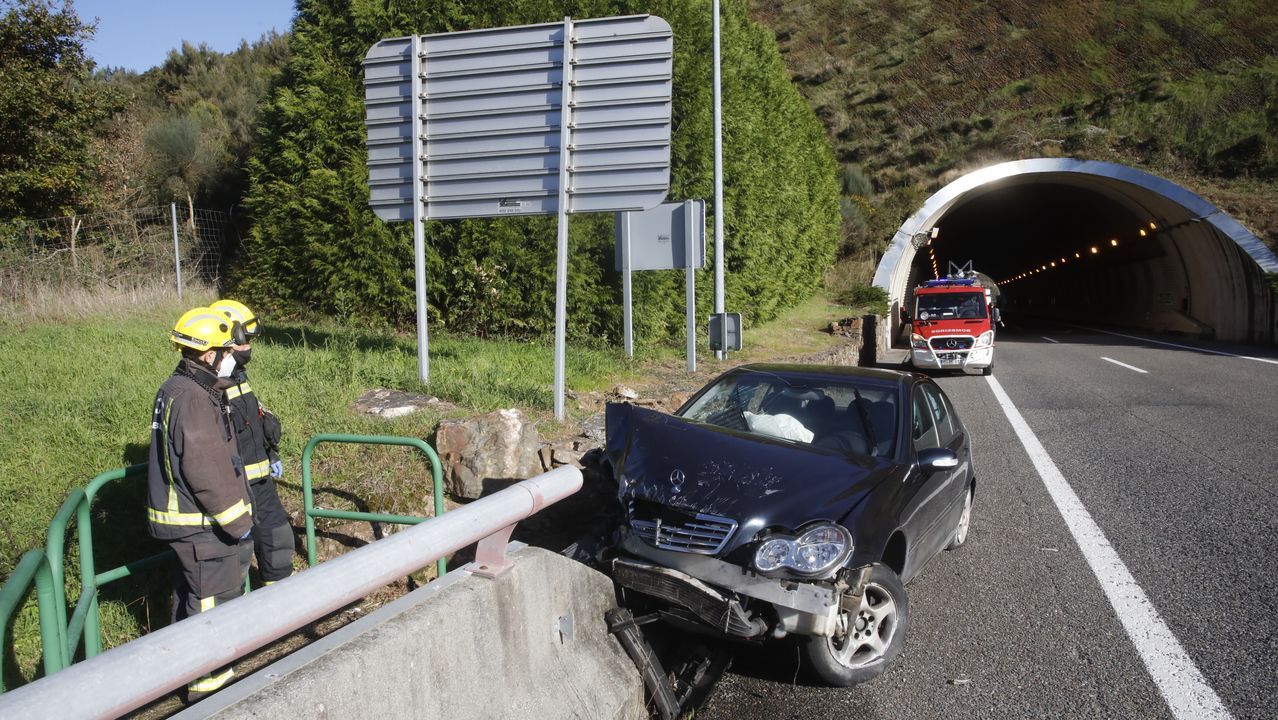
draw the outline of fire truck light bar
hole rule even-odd
[[[972,286],[976,284],[976,281],[972,279],[954,279],[947,278],[943,279],[928,280],[923,282],[923,287],[965,286]]]

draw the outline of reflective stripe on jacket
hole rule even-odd
[[[148,465],[148,525],[152,536],[161,539],[182,538],[213,527],[221,527],[230,538],[238,539],[252,528],[251,497],[242,463],[238,455],[229,418],[220,399],[225,388],[209,368],[196,361],[184,358],[173,375],[161,387],[154,402]]]
[[[226,395],[231,411],[232,424],[235,430],[238,452],[244,462],[247,476],[250,481],[268,477],[270,463],[279,459],[277,448],[280,434],[280,424],[277,418],[261,405],[249,382],[246,372],[241,368],[237,368],[230,379]]]

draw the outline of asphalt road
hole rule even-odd
[[[909,587],[911,624],[903,654],[881,679],[850,689],[819,688],[799,670],[797,645],[786,643],[743,649],[696,718],[744,720],[755,718],[1161,718],[1176,717],[1167,696],[1195,687],[1216,694],[1225,712],[1239,718],[1278,718],[1278,367],[1278,352],[1155,338],[1141,340],[1079,328],[1056,327],[1002,332],[997,351],[996,378],[1148,601],[1147,608],[1180,642],[1185,663],[1161,685],[1154,679],[1173,653],[1139,617],[1129,634],[985,377],[938,376],[973,436],[978,486],[971,534],[962,549],[940,554]],[[1212,706],[1182,700],[1180,718],[1205,716]],[[1151,339],[1256,357],[1268,362],[1157,344]],[[1155,648],[1152,659],[1137,651],[1138,639]]]

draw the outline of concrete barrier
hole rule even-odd
[[[511,544],[512,569],[492,580],[458,569],[229,687],[174,717],[188,720],[196,718],[286,720],[301,718],[447,718],[453,720],[500,718],[594,718],[647,720],[639,673],[607,629],[603,613],[616,604],[612,583],[603,575],[549,551]]]

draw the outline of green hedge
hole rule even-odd
[[[518,0],[495,7],[473,7],[471,3],[401,2],[301,0],[292,35],[291,60],[261,115],[260,142],[249,166],[251,187],[247,203],[255,217],[244,264],[235,278],[237,291],[249,301],[277,310],[296,309],[395,325],[411,325],[414,311],[410,226],[382,224],[367,207],[361,61],[368,47],[383,37],[562,20],[565,14],[583,18],[648,12],[666,18],[674,29],[676,47],[671,199],[712,198],[711,27],[709,4],[692,0],[657,2],[542,2]],[[748,20],[742,0],[723,2],[723,50],[725,194],[729,310],[742,311],[750,322],[769,319],[813,290],[836,250],[840,213],[835,165],[821,126],[790,81],[770,32]],[[536,335],[549,331],[553,320],[555,228],[553,216],[427,223],[430,322],[469,334]],[[620,280],[614,269],[612,215],[582,215],[570,222],[569,328],[572,336],[616,338],[620,333]],[[651,272],[634,276],[636,334],[656,340],[683,332],[683,273]],[[708,313],[711,291],[709,270],[699,275],[699,301]]]

